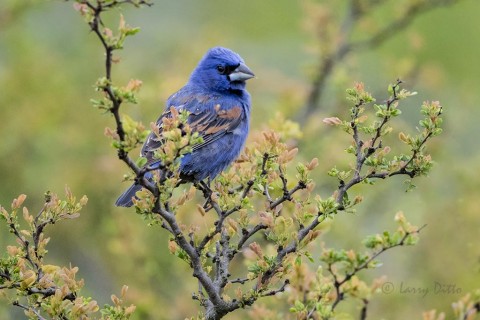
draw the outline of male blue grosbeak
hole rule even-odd
[[[203,139],[202,143],[195,145],[191,153],[184,155],[180,164],[180,175],[182,180],[198,182],[207,178],[212,179],[227,167],[239,154],[245,143],[249,130],[250,106],[251,102],[249,93],[245,89],[245,81],[254,77],[253,73],[245,64],[243,59],[236,53],[228,49],[216,46],[208,51],[193,71],[187,84],[167,99],[166,110],[157,121],[157,125],[161,128],[163,117],[168,117],[172,106],[180,111],[186,109],[189,113],[188,122],[194,132],[198,132]],[[150,133],[141,151],[142,156],[147,158],[147,165],[154,167],[161,164],[154,156],[155,150],[160,147],[162,143],[154,133]],[[133,205],[132,199],[137,191],[141,189],[140,184],[134,184],[115,201],[117,206],[129,207]],[[146,178],[151,177],[151,173],[147,173]]]

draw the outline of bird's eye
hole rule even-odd
[[[217,66],[217,71],[221,74],[225,74],[226,70],[226,68],[224,66],[220,65]]]

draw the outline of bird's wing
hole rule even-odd
[[[203,139],[203,142],[194,146],[193,151],[197,150],[211,143],[219,138],[226,133],[234,131],[238,127],[242,120],[243,116],[243,108],[240,106],[234,106],[228,109],[222,109],[220,104],[216,104],[213,108],[209,108],[195,113],[191,113],[189,117],[188,122],[194,132],[198,132]]]
[[[193,151],[200,149],[222,137],[225,133],[234,131],[238,127],[245,115],[244,114],[242,106],[229,104],[228,109],[223,107],[219,100],[209,99],[204,96],[196,97],[195,96],[190,99],[179,99],[182,104],[174,105],[176,99],[172,99],[168,104],[179,110],[186,110],[190,112],[187,122],[194,132],[198,132],[203,139],[202,143],[193,146]],[[171,117],[171,112],[169,108],[160,116],[156,123],[160,131],[160,138],[153,131],[148,137],[142,149],[141,154],[148,159],[148,163],[152,163],[156,161],[154,157],[155,152],[163,143],[161,136],[163,119],[166,117]]]

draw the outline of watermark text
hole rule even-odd
[[[413,285],[403,281],[399,283],[386,282],[382,285],[381,289],[382,293],[386,294],[399,293],[399,294],[414,295],[422,297],[426,297],[428,295],[459,295],[462,293],[462,289],[455,284],[451,284],[443,283],[436,281],[429,285]]]

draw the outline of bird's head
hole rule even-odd
[[[245,88],[245,81],[254,77],[253,73],[245,64],[242,58],[236,53],[228,49],[220,47],[216,47],[209,50],[202,59],[191,75],[190,80],[191,83],[202,86],[208,89],[222,92],[223,91],[241,90]]]

